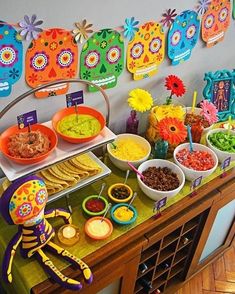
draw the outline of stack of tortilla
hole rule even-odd
[[[69,187],[75,185],[79,182],[84,179],[95,175],[101,172],[101,168],[88,154],[84,154],[68,160],[64,162],[54,165],[49,168],[45,170],[40,171],[37,175],[41,177],[44,181],[47,187],[48,195],[52,195]]]

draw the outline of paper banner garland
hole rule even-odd
[[[133,79],[138,80],[155,75],[157,73],[159,65],[161,64],[164,58],[165,54],[165,36],[162,27],[159,23],[153,22],[148,22],[139,27],[139,31],[135,33],[135,35],[131,42],[128,43],[127,54],[127,67],[129,72],[133,73]]]
[[[123,39],[119,32],[111,29],[102,29],[91,36],[83,46],[80,58],[80,75],[81,79],[84,79],[94,83],[104,89],[112,88],[116,86],[118,78],[123,70],[124,66],[124,44]],[[88,91],[93,92],[98,91],[94,86],[88,86]]]
[[[195,11],[186,10],[176,17],[170,28],[168,35],[168,56],[172,61],[172,65],[176,65],[180,63],[189,59],[191,55],[192,51],[196,44],[198,40],[200,28],[200,21],[198,15]]]
[[[210,0],[199,0],[198,3],[195,8],[196,8],[196,10],[198,14],[198,15],[203,16],[206,12],[207,11],[209,6],[211,2]]]
[[[230,24],[230,20],[231,8],[230,0],[212,0],[210,5],[207,10],[202,19],[202,38],[208,48],[213,46],[224,39],[225,32],[226,32]]]
[[[58,28],[51,28],[40,33],[37,40],[33,40],[28,48],[26,53],[25,70],[25,78],[28,85],[33,88],[43,84],[62,79],[77,77],[78,65],[78,48],[73,36],[69,31]],[[36,98],[44,98],[50,96],[65,94],[68,90],[68,84],[59,84],[42,90],[35,93]]]
[[[129,39],[130,42],[134,37],[136,32],[138,32],[139,28],[137,26],[139,23],[140,22],[134,19],[136,18],[132,17],[130,18],[126,18],[125,20],[125,24],[123,26],[124,32],[123,30],[124,37]]]
[[[9,96],[11,92],[12,86],[14,84],[19,80],[22,73],[22,59],[23,49],[22,42],[21,38],[16,30],[10,25],[6,24],[2,21],[0,21],[0,97],[4,97]]]

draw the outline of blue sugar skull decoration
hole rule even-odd
[[[12,86],[15,83],[19,80],[22,73],[22,63],[23,47],[20,35],[18,33],[12,26],[4,23],[5,22],[0,21],[0,97],[4,97],[9,96],[11,92]]]
[[[194,11],[186,10],[176,17],[170,28],[168,35],[168,57],[172,60],[172,64],[175,65],[179,64],[179,63],[187,60],[190,58],[192,50],[195,46],[198,40],[200,28],[200,20],[198,14]]]

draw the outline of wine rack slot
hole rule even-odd
[[[183,281],[189,264],[189,257],[194,247],[198,241],[199,235],[201,231],[200,228],[205,224],[201,221],[203,218],[203,213],[187,221],[170,232],[169,230],[164,234],[153,244],[151,241],[150,246],[144,249],[141,255],[135,289],[135,293],[141,294],[142,293],[156,293],[157,289],[162,294],[166,289],[168,294],[170,292],[169,288],[174,287],[178,283]]]

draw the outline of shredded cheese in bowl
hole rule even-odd
[[[120,139],[115,142],[116,149],[115,147],[110,149],[111,154],[119,159],[123,160],[134,161],[138,160],[146,156],[148,152],[147,148],[146,148],[134,140],[129,138],[125,139]]]

